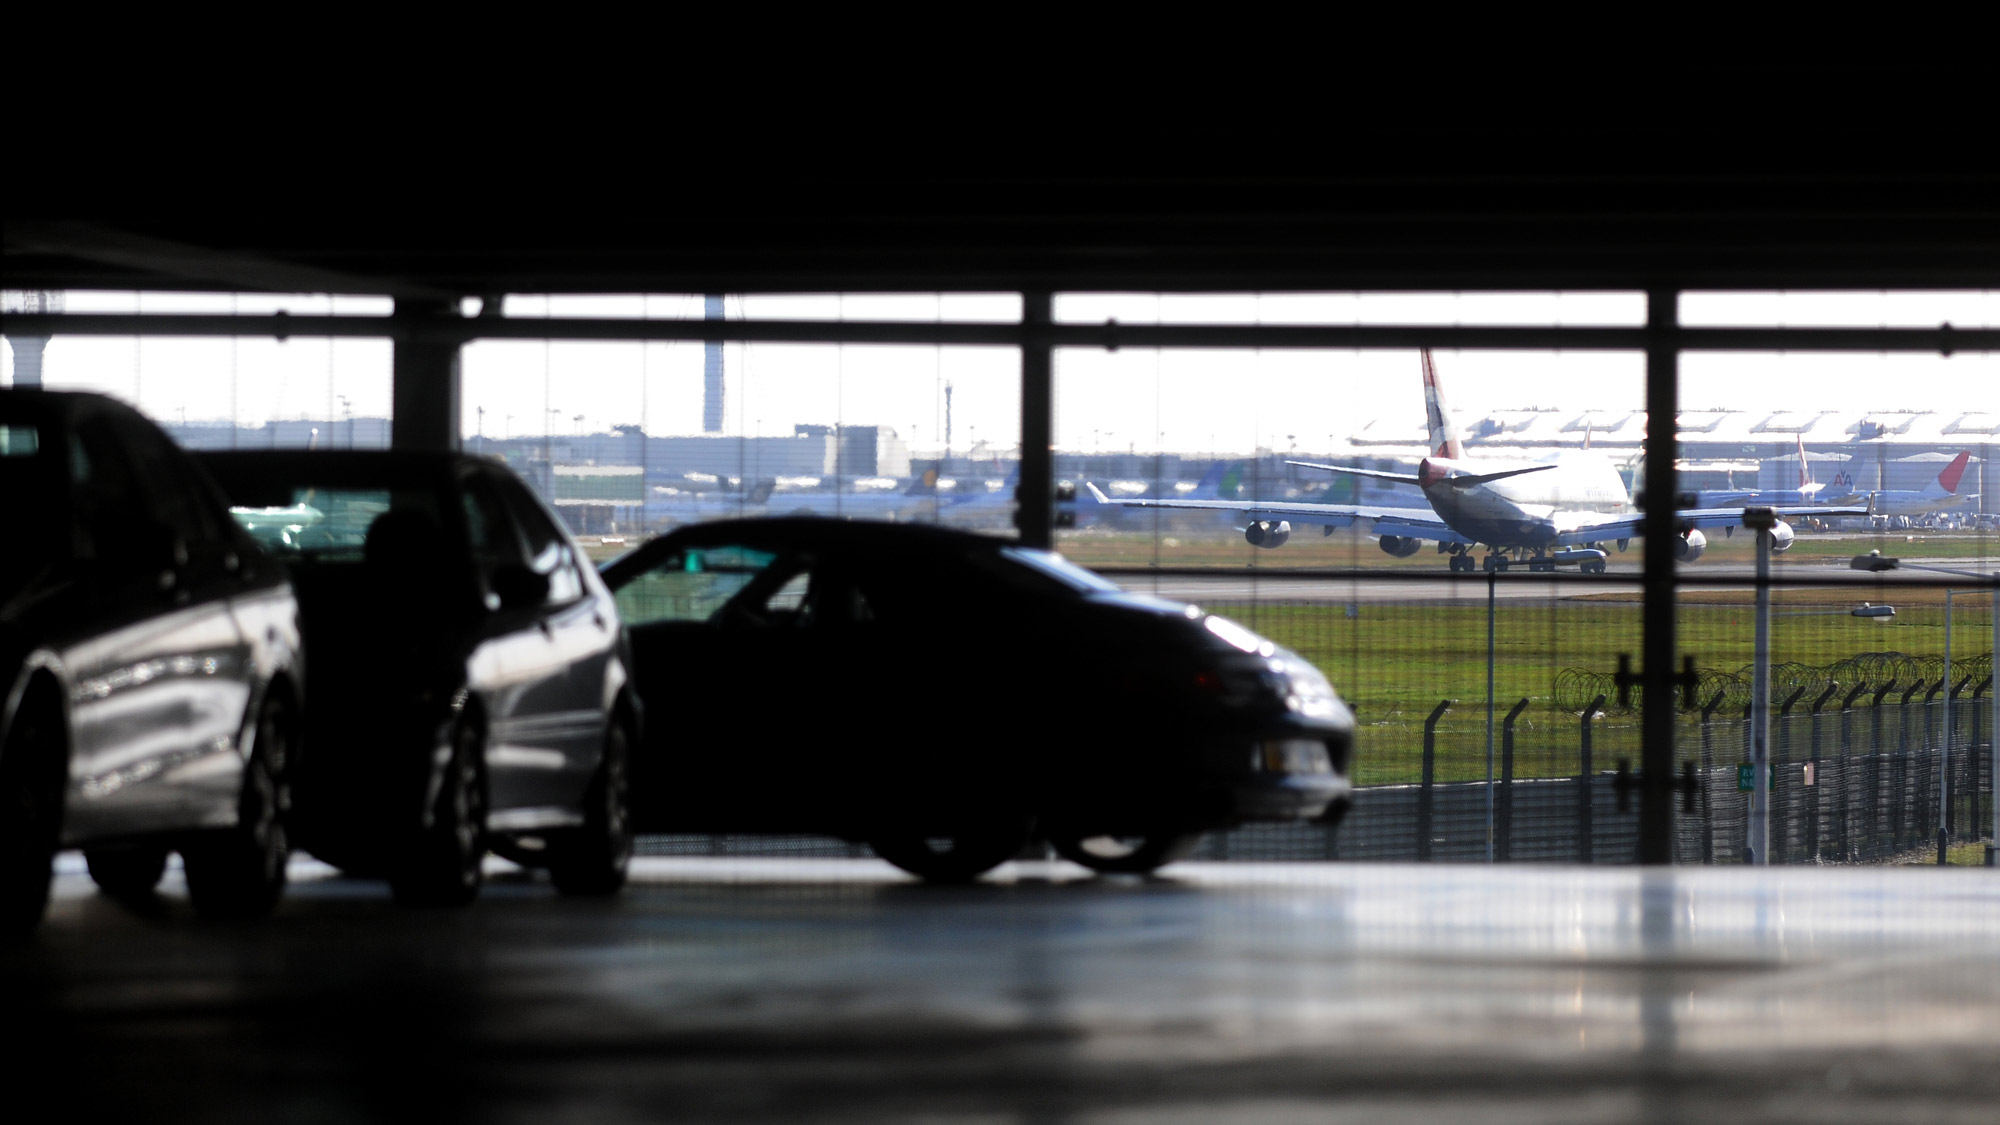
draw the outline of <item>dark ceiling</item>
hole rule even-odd
[[[1401,74],[1367,70],[1214,100],[1203,91],[1153,90],[1145,101],[1083,113],[1074,99],[973,97],[959,104],[747,122],[739,115],[711,124],[568,118],[381,131],[337,125],[252,145],[241,128],[215,139],[191,130],[122,126],[90,162],[44,160],[48,175],[20,176],[5,205],[4,277],[7,288],[217,289],[364,292],[440,297],[508,292],[1587,287],[1988,287],[2000,283],[2000,171],[1994,165],[1989,98],[1955,72],[1888,66],[1675,70],[1668,81],[1638,84],[1613,61],[1484,89],[1493,71],[1469,71],[1416,107],[1368,109]]]

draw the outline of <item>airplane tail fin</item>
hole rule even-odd
[[[1810,466],[1803,443],[1802,433],[1795,435],[1796,445],[1799,461],[1799,479],[1798,488],[1802,493],[1808,491],[1813,484]]]
[[[1457,426],[1452,422],[1431,351],[1425,348],[1421,352],[1422,376],[1426,405],[1431,455],[1460,461],[1464,456],[1463,444]]]
[[[1969,449],[1960,452],[1938,476],[1934,482],[1944,495],[1955,496],[1968,464],[1970,455]]]
[[[747,504],[760,505],[767,503],[776,486],[776,478],[759,478],[745,496]]]
[[[1189,498],[1204,499],[1218,499],[1225,463],[1220,460],[1213,462],[1188,495]]]
[[[936,468],[926,470],[919,476],[913,479],[911,483],[905,490],[903,495],[912,497],[937,495],[937,491],[939,474]]]

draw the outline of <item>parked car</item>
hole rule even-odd
[[[181,852],[192,905],[206,916],[250,916],[270,911],[282,894],[289,855],[285,817],[289,761],[303,685],[297,606],[284,569],[232,523],[212,482],[158,428],[129,407],[98,395],[0,389],[0,497],[5,497],[5,549],[0,551],[0,904],[8,931],[31,930],[45,911],[55,852],[81,846],[95,882],[114,894],[148,893],[161,881],[170,851]]]
[[[711,522],[677,530],[603,566],[631,642],[639,696],[656,716],[633,763],[634,816],[640,831],[826,834],[869,843],[881,857],[928,880],[970,880],[1044,838],[1062,855],[1101,872],[1147,872],[1188,853],[1203,832],[1248,821],[1340,816],[1351,799],[1352,714],[1317,669],[1232,621],[1177,603],[1129,594],[1057,555],[999,539],[930,526],[792,518]]]
[[[640,718],[614,601],[553,513],[500,463],[467,455],[392,451],[256,451],[203,454],[201,459],[232,500],[231,513],[244,529],[288,561],[302,608],[307,655],[316,672],[294,773],[297,845],[354,874],[387,877],[398,902],[457,906],[477,897],[487,849],[547,869],[565,894],[609,894],[622,886],[631,849],[625,768]]]

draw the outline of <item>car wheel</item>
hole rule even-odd
[[[398,904],[412,906],[464,906],[477,897],[483,880],[482,864],[485,853],[485,791],[480,734],[471,723],[462,722],[453,730],[451,751],[433,804],[429,824],[418,831],[391,874],[392,895]]]
[[[268,700],[254,729],[251,753],[244,772],[236,826],[187,845],[182,852],[190,899],[197,913],[211,918],[242,918],[262,916],[273,910],[285,887],[290,850],[286,822],[286,771],[290,726],[283,706]]]
[[[899,835],[870,839],[870,845],[879,857],[902,869],[932,883],[967,883],[1017,855],[1025,845],[1032,829],[1032,820],[1010,818],[971,828],[954,835],[942,837]]]
[[[630,729],[622,719],[614,718],[607,729],[602,760],[586,801],[584,828],[563,833],[550,840],[548,864],[552,880],[561,893],[579,896],[601,896],[615,893],[625,884],[633,843],[629,803],[629,767]]]
[[[156,888],[163,877],[168,856],[168,849],[161,847],[86,849],[85,856],[91,880],[103,891],[114,898],[135,897],[148,894]]]
[[[1098,835],[1094,836],[1057,835],[1051,838],[1050,843],[1061,857],[1100,873],[1147,874],[1192,852],[1202,838],[1200,833],[1161,833],[1133,836]]]
[[[43,915],[49,894],[54,856],[59,842],[66,766],[56,707],[39,697],[25,702],[4,745],[0,747],[0,935],[20,935],[32,931]]]

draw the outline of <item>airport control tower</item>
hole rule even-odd
[[[724,401],[724,380],[723,343],[718,340],[710,340],[705,347],[703,418],[703,432],[708,433],[720,433],[723,427]],[[724,320],[724,297],[719,294],[708,294],[705,298],[704,320]]]

